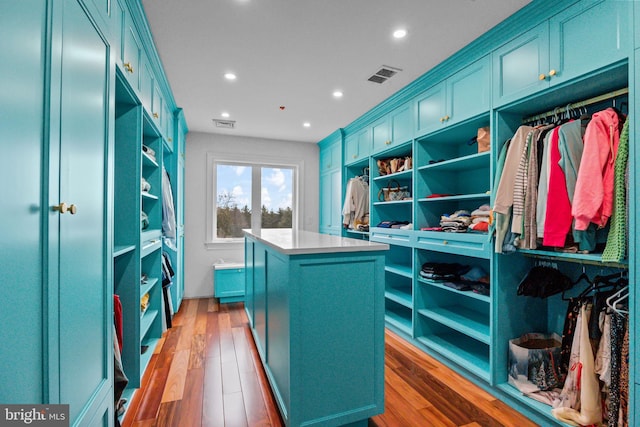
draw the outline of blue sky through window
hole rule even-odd
[[[221,195],[231,195],[231,201],[241,210],[245,205],[251,210],[252,167],[240,165],[217,164],[217,192],[218,200]],[[261,205],[265,206],[267,210],[276,211],[280,209],[292,208],[292,169],[287,168],[261,167]]]

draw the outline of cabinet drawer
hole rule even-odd
[[[416,247],[422,249],[456,254],[481,258],[489,258],[491,254],[491,242],[488,235],[482,234],[460,233],[462,234],[438,232],[416,232]]]
[[[413,231],[409,230],[390,229],[380,228],[375,228],[375,227],[371,229],[370,236],[370,241],[374,241],[377,242],[403,246],[412,246],[412,237]]]
[[[242,264],[227,265],[214,265],[214,296],[220,299],[220,303],[230,302],[243,301],[245,292],[245,270]]]

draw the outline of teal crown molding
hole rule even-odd
[[[164,71],[162,62],[158,54],[143,6],[141,0],[125,0],[128,6],[134,23],[139,34],[154,73],[159,79],[158,83],[161,89],[165,99],[171,111],[175,111],[177,107],[170,84]]]
[[[327,146],[331,145],[336,142],[339,141],[341,142],[344,136],[344,130],[341,128],[339,128],[326,137],[322,140],[317,143],[320,147],[321,149]]]
[[[346,135],[353,133],[370,124],[396,108],[410,101],[424,91],[432,87],[466,66],[476,61],[517,36],[543,22],[563,10],[573,5],[578,1],[538,0],[533,1],[489,30],[448,58],[428,71],[406,86],[343,128]]]

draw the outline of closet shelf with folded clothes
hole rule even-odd
[[[423,165],[418,168],[418,171],[426,171],[434,173],[442,171],[459,171],[485,167],[489,164],[490,158],[490,154],[489,150],[484,152],[471,154],[457,158],[449,159],[443,159],[439,161],[432,160],[427,164]]]

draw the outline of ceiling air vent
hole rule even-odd
[[[215,126],[216,127],[218,128],[233,129],[235,128],[235,123],[237,122],[230,120],[224,120],[212,119]]]
[[[376,73],[369,77],[368,80],[369,81],[380,84],[384,82],[402,70],[398,68],[382,65]]]

